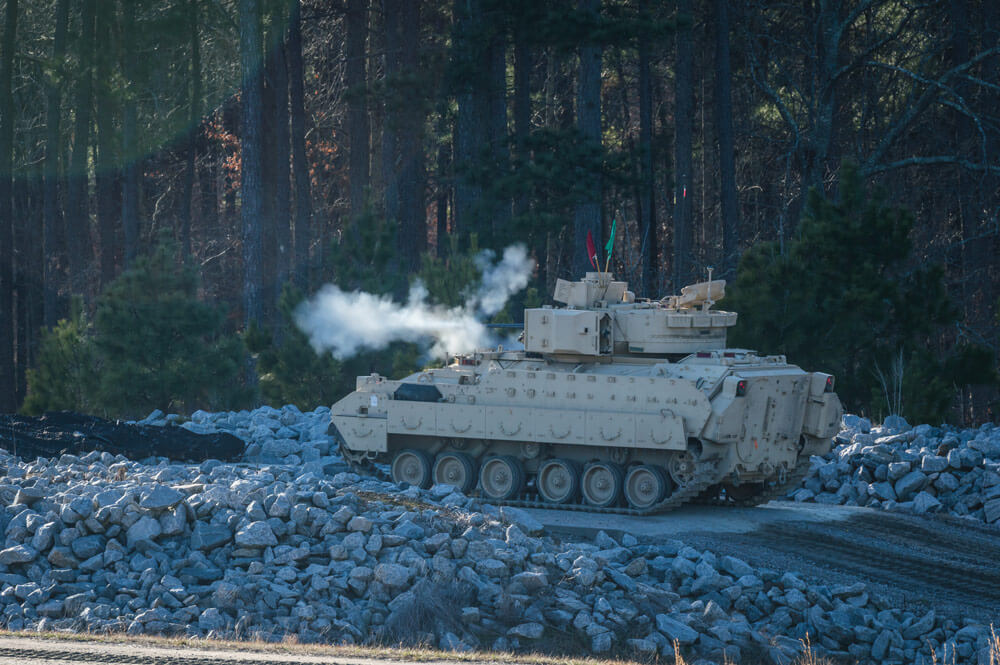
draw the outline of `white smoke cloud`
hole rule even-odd
[[[511,296],[525,288],[535,267],[534,261],[528,256],[527,249],[522,245],[513,245],[505,248],[501,262],[493,266],[494,253],[488,249],[476,256],[476,264],[482,275],[481,284],[473,297],[467,304],[467,308],[475,307],[478,312],[485,316],[491,316],[502,310]]]
[[[307,336],[316,352],[330,351],[338,359],[350,357],[363,349],[381,349],[396,341],[431,342],[429,352],[433,357],[444,358],[450,353],[464,353],[492,345],[493,337],[479,318],[499,312],[512,295],[526,287],[535,264],[523,246],[511,246],[506,249],[500,262],[493,265],[493,252],[483,251],[475,260],[482,273],[481,284],[461,307],[448,307],[428,302],[426,289],[418,282],[412,287],[405,303],[397,303],[387,296],[380,296],[360,291],[346,292],[334,285],[326,285],[314,296],[301,304],[295,312],[295,322]]]

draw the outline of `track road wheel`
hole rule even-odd
[[[405,482],[411,485],[426,489],[431,486],[432,478],[432,460],[426,452],[414,449],[404,449],[396,454],[391,465],[391,473],[393,481],[399,483]]]
[[[556,504],[564,504],[574,501],[579,491],[580,479],[578,466],[574,461],[560,458],[545,461],[539,469],[536,480],[538,492],[545,501]]]
[[[481,488],[484,494],[490,499],[501,501],[514,498],[522,491],[524,484],[524,473],[523,468],[519,460],[512,456],[496,456],[488,459],[482,464],[479,475]]]
[[[459,452],[446,452],[438,455],[434,463],[433,474],[434,483],[451,485],[464,494],[468,494],[476,485],[477,477],[473,460],[469,455]]]
[[[624,476],[620,466],[611,462],[596,462],[587,465],[582,475],[581,482],[581,489],[585,502],[591,505],[599,507],[608,507],[616,505],[622,493]]]
[[[624,486],[625,496],[631,507],[642,510],[652,507],[664,499],[670,491],[670,483],[665,473],[660,467],[649,465],[641,465],[630,468],[626,476]]]
[[[682,487],[693,479],[696,467],[697,459],[695,454],[690,450],[676,451],[672,453],[668,463],[668,470],[670,477],[677,487]]]

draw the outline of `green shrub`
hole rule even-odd
[[[724,305],[740,314],[731,338],[732,345],[787,355],[790,361],[809,370],[835,373],[838,393],[848,410],[880,416],[894,411],[920,422],[943,420],[955,396],[955,386],[992,381],[992,363],[976,366],[985,359],[980,348],[942,344],[940,330],[958,318],[946,295],[940,266],[921,266],[913,257],[909,235],[914,220],[907,210],[888,206],[879,192],[867,192],[855,167],[847,163],[841,168],[838,200],[830,200],[811,190],[797,236],[787,241],[783,255],[775,242],[757,244],[744,255]]]
[[[247,403],[249,396],[240,379],[245,357],[244,347],[238,335],[224,332],[224,316],[220,310],[197,299],[197,276],[193,267],[175,262],[173,243],[162,243],[151,255],[138,258],[134,266],[110,283],[98,300],[94,326],[94,345],[101,364],[98,392],[101,405],[111,413],[122,415],[143,415],[156,407],[185,413],[198,409],[234,408]]]
[[[319,405],[329,405],[354,387],[352,376],[349,389],[342,383],[346,380],[342,365],[329,353],[316,354],[305,335],[292,323],[294,310],[304,298],[303,294],[292,286],[285,286],[279,304],[279,315],[281,319],[281,343],[276,343],[273,335],[255,328],[246,333],[245,340],[248,350],[256,356],[260,395],[265,402],[271,404],[281,404],[292,403],[303,409],[309,409]]]
[[[156,408],[184,413],[199,409],[237,408],[249,404],[250,392],[242,385],[241,374],[246,353],[238,335],[225,332],[223,314],[217,309],[197,299],[197,279],[193,267],[177,264],[173,244],[163,243],[150,255],[136,259],[135,266],[115,279],[98,298],[93,323],[88,325],[80,308],[43,338],[37,367],[29,372],[29,395],[22,409],[30,413],[61,409],[91,412],[110,417],[139,417]]]
[[[28,393],[21,411],[30,415],[38,415],[47,411],[69,410],[83,412],[94,410],[94,394],[97,383],[97,370],[94,346],[88,332],[88,325],[84,315],[82,301],[74,299],[70,317],[59,321],[52,330],[43,332],[38,353],[37,367],[27,370]]]

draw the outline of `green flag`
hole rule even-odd
[[[616,228],[616,220],[613,218],[610,236],[605,248],[606,248],[607,257],[608,261],[610,260],[613,248],[615,236]]]

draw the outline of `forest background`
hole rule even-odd
[[[1000,4],[989,0],[909,1],[623,0],[5,0],[0,15],[0,411],[72,408],[110,415],[142,415],[150,409],[236,408],[265,400],[313,407],[351,390],[356,373],[404,373],[420,362],[420,348],[406,344],[344,360],[316,354],[290,320],[295,305],[326,282],[401,298],[417,276],[437,301],[454,305],[478,278],[476,253],[523,242],[538,263],[531,285],[497,320],[516,319],[521,304],[543,302],[557,278],[577,279],[587,267],[586,232],[603,244],[618,221],[611,270],[643,295],[666,295],[708,273],[734,281],[726,306],[742,314],[733,342],[835,373],[846,407],[859,412],[974,423],[998,419],[997,355],[1000,344]]]

